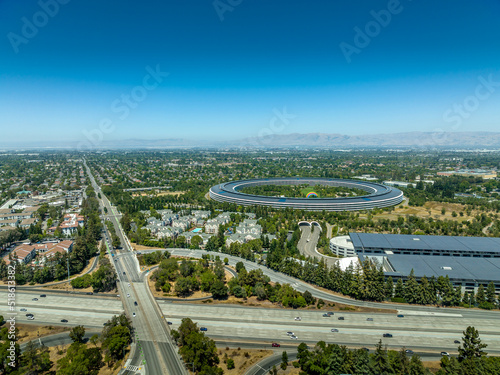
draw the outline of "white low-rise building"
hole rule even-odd
[[[347,235],[343,236],[339,236],[335,237],[330,240],[330,251],[334,253],[335,255],[345,257],[352,257],[356,256],[356,253],[350,237]]]

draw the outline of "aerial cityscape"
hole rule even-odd
[[[372,1],[245,1],[241,0],[117,2],[43,0],[1,2],[0,90],[0,375],[329,375],[352,374],[375,375],[500,375],[500,55],[499,2],[382,0]]]

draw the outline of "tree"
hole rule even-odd
[[[210,289],[210,293],[211,293],[214,299],[223,299],[227,298],[228,292],[227,286],[226,286],[222,280],[216,280]]]
[[[386,280],[384,284],[384,293],[386,298],[389,299],[393,297],[394,289],[394,285],[393,280],[391,276],[389,276]]]
[[[394,297],[397,298],[404,298],[405,295],[403,281],[402,283],[402,279],[399,278],[397,282],[396,283],[394,294]]]
[[[410,359],[408,375],[424,375],[427,373],[425,368],[419,356],[415,354]]]
[[[387,349],[382,347],[382,342],[380,339],[377,345],[376,344],[376,349],[373,358],[373,367],[374,373],[382,375],[388,375],[393,373],[393,371],[388,360]]]
[[[235,368],[235,364],[233,359],[229,358],[227,361],[227,368],[228,370],[233,369]]]
[[[52,364],[48,350],[44,345],[42,348],[36,348],[33,341],[29,341],[22,355],[21,360],[22,366],[28,369],[28,374],[36,374],[49,370]]]
[[[478,332],[473,326],[468,326],[466,330],[463,333],[464,335],[462,339],[463,343],[458,349],[459,354],[458,358],[460,362],[467,360],[471,360],[477,358],[488,355],[482,350],[487,347],[487,344],[481,343]]]
[[[280,366],[282,370],[286,370],[286,369],[288,366],[288,355],[286,351],[283,351],[282,357],[282,361]]]
[[[486,300],[484,288],[485,287],[481,284],[480,284],[477,291],[476,296],[476,301],[478,304],[482,304],[487,301]]]
[[[90,338],[90,342],[96,347],[97,347],[97,344],[99,340],[99,336],[96,334],[95,334]]]
[[[239,261],[240,262],[237,262],[235,267],[236,269],[236,271],[238,274],[243,270],[247,271],[246,270],[243,262]]]
[[[496,302],[495,287],[495,286],[492,280],[488,285],[486,289],[486,299],[489,303],[493,304]]]
[[[72,340],[74,342],[79,343],[83,343],[83,339],[85,335],[85,330],[84,326],[80,325],[73,327],[70,331],[69,336]]]

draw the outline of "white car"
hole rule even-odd
[[[295,317],[295,319],[293,320],[297,321],[301,321],[301,317]]]
[[[127,293],[127,298],[130,297],[130,294]]]
[[[28,316],[29,321],[30,320],[34,320],[34,316]]]
[[[128,283],[128,287],[131,287],[131,285],[132,284]]]
[[[291,335],[290,338],[292,339],[296,339],[294,340],[298,339],[298,337],[294,335]]]
[[[134,317],[136,317],[136,313],[134,311],[133,316]]]

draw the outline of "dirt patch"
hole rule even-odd
[[[158,196],[179,196],[184,194],[186,192],[184,191],[176,191],[172,192],[168,191],[170,192],[161,192],[155,195]]]
[[[19,323],[15,326],[20,330],[17,336],[19,344],[30,341],[38,339],[38,338],[63,332],[70,331],[71,327],[67,327],[44,325],[45,326],[26,324]]]
[[[256,363],[260,361],[264,358],[270,356],[273,352],[270,350],[244,349],[240,349],[236,348],[235,349],[227,348],[219,348],[218,353],[220,360],[219,367],[223,369],[225,375],[236,375],[243,374],[248,369]],[[235,369],[227,369],[227,359],[233,359],[235,365]]]
[[[466,211],[469,206],[457,203],[449,203],[430,201],[419,207],[408,206],[402,204],[395,207],[396,209],[391,212],[384,212],[373,216],[372,219],[383,219],[396,220],[400,217],[405,217],[408,215],[416,216],[422,218],[431,218],[442,220],[446,219],[461,222],[472,219],[477,215],[481,213],[491,213],[477,210],[472,210],[470,215],[467,215]],[[359,218],[366,218],[367,214],[362,214]],[[454,211],[458,216],[452,216]],[[463,216],[460,216],[460,212],[463,212]],[[445,211],[444,215],[442,212],[443,208]]]
[[[432,373],[436,373],[441,367],[440,365],[440,361],[424,361],[422,362],[424,366],[424,367],[428,368]]]

